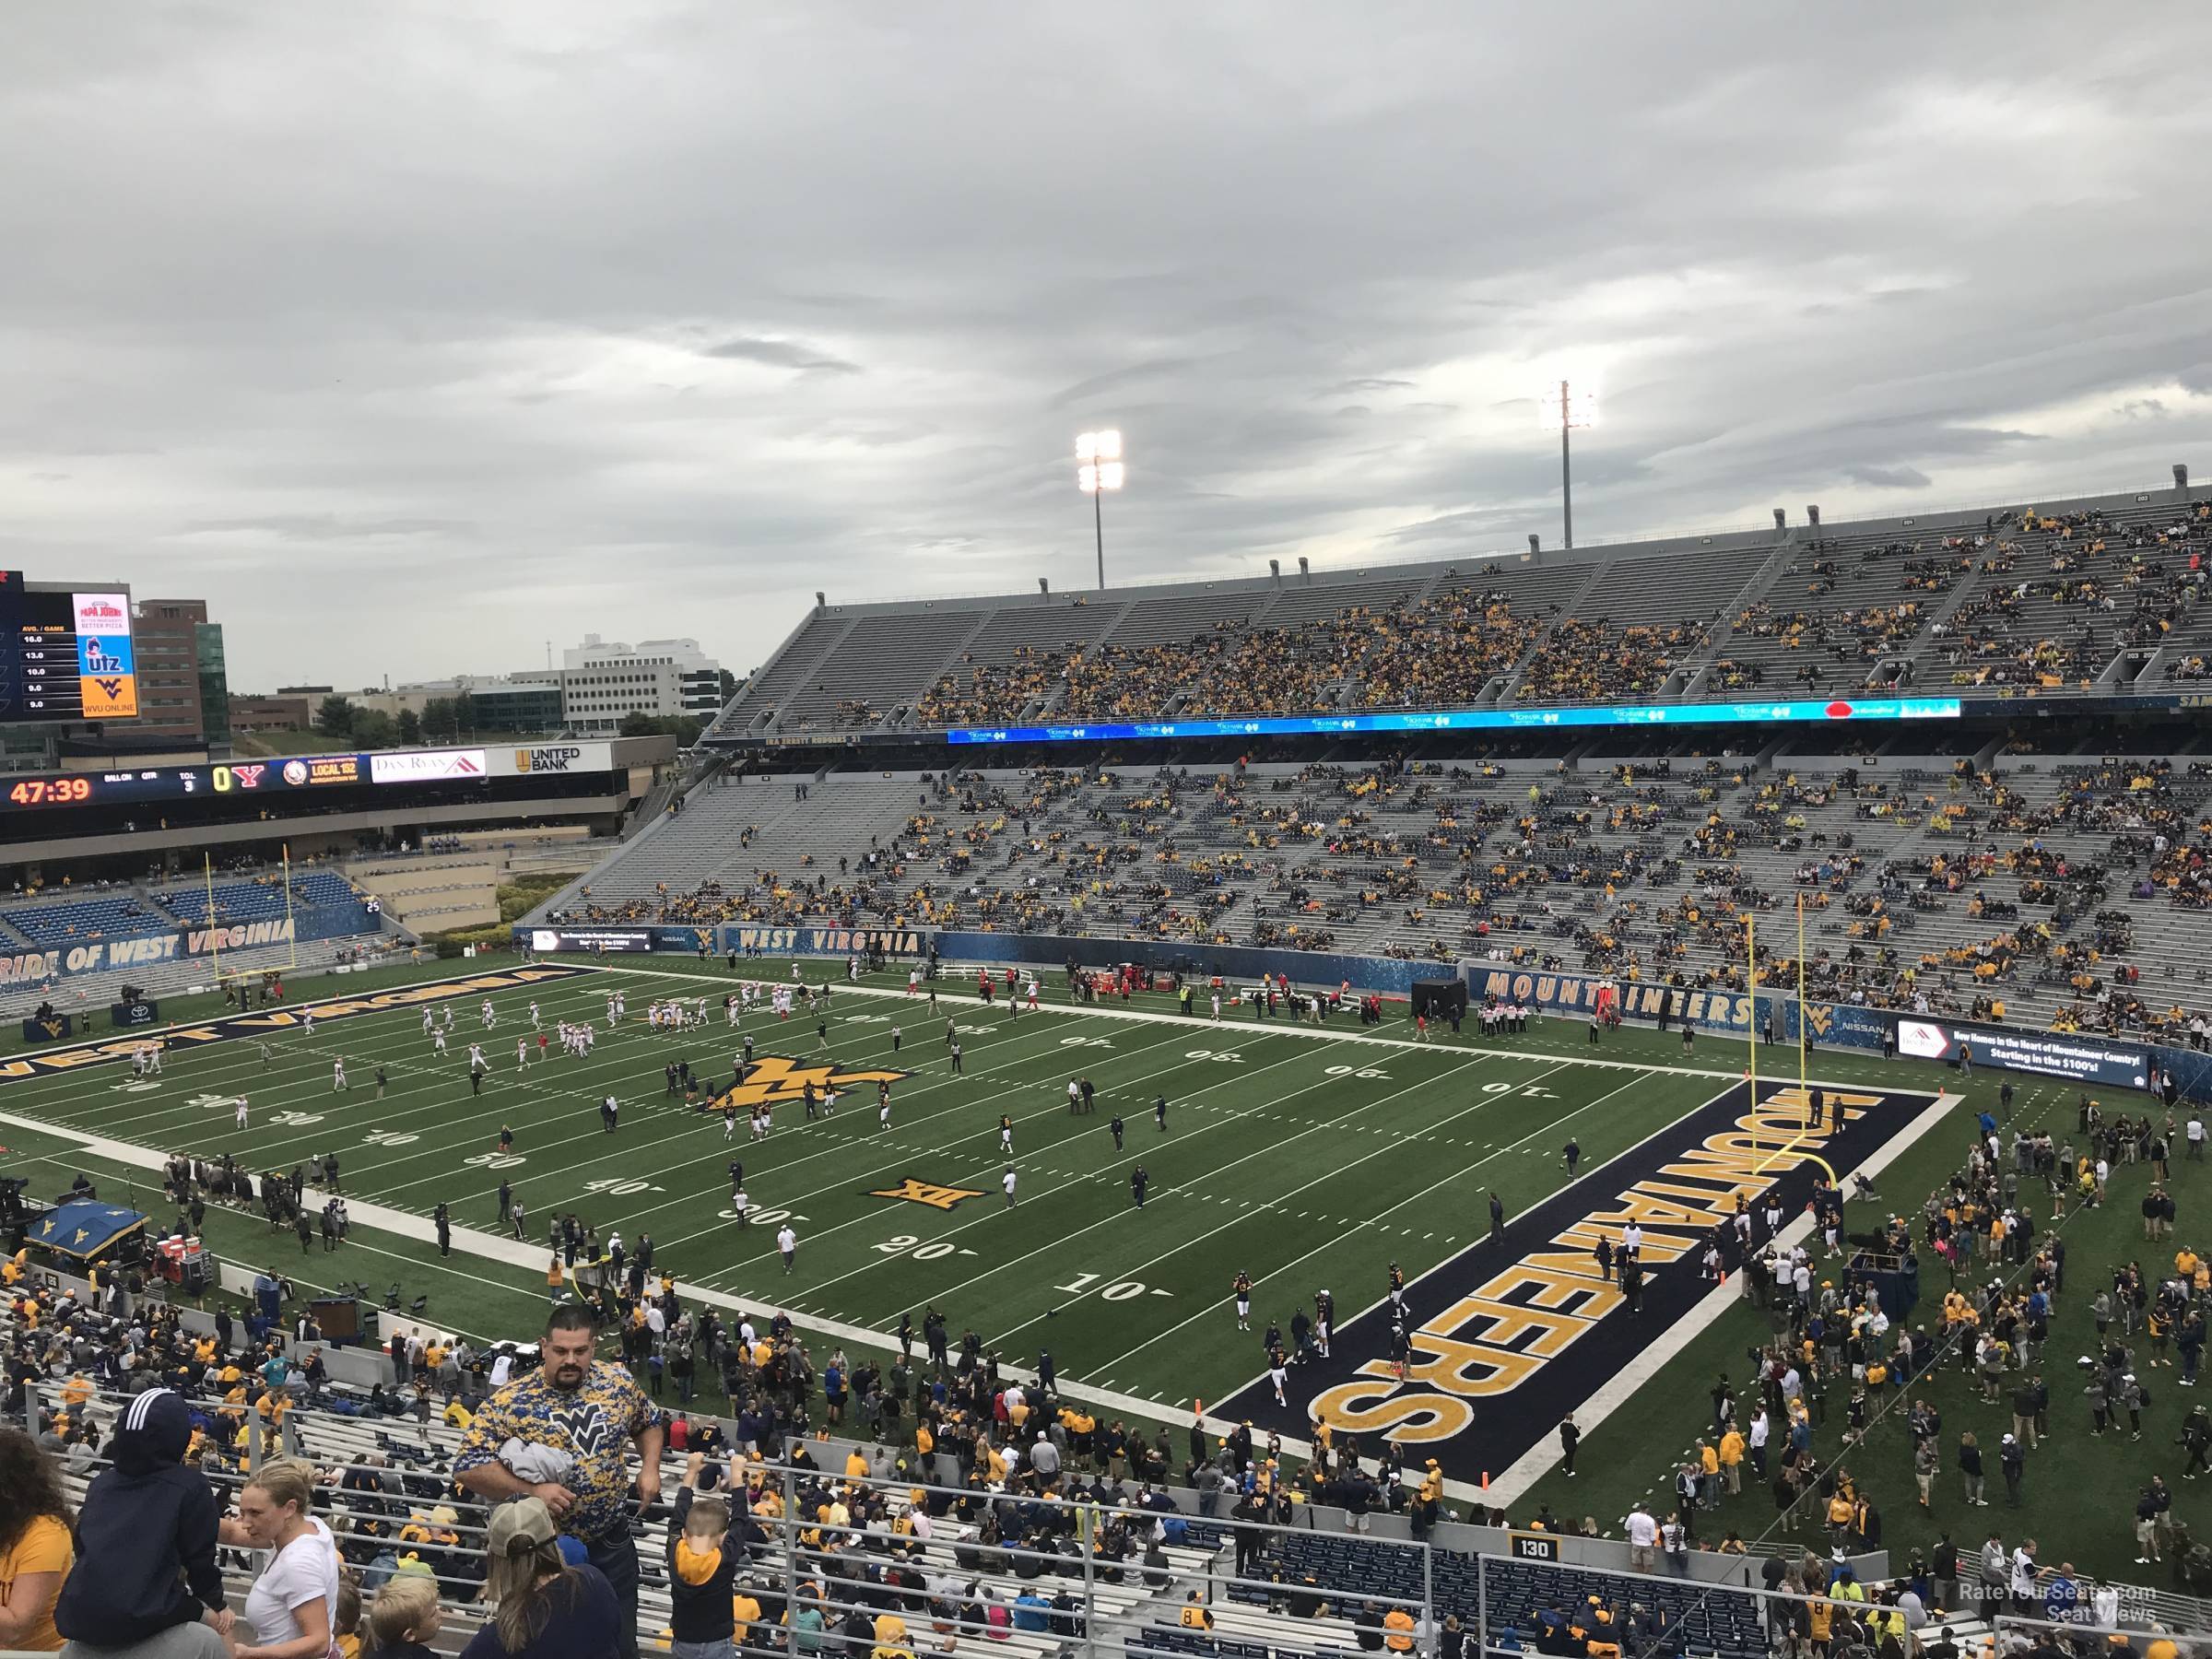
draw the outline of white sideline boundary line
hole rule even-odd
[[[745,1297],[679,1281],[679,1296],[732,1312],[746,1311],[765,1317],[782,1311],[794,1325],[843,1342],[888,1353],[898,1345],[887,1334],[844,1321],[799,1313],[766,1296]],[[0,1112],[0,1124],[80,1144],[83,1153],[130,1167],[159,1172],[167,1161],[164,1155],[131,1143],[13,1112]],[[452,1228],[453,1246],[488,1261],[524,1268],[543,1282],[547,1249],[542,1245],[458,1225]],[[347,1195],[348,1217],[364,1226],[434,1245],[437,1232],[432,1220],[368,1200]],[[1121,1413],[1165,1423],[1177,1415],[1158,1401],[1068,1382],[1058,1386],[1059,1394]],[[1001,1373],[1033,1383],[1034,1372],[1001,1362]],[[1213,1431],[1225,1434],[1233,1426],[1223,1420]]]

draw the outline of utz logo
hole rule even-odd
[[[288,785],[297,787],[306,783],[310,774],[306,761],[295,759],[287,762],[282,771],[283,781]]]

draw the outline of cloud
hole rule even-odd
[[[1860,466],[1844,467],[1842,476],[1849,480],[1870,488],[1883,489],[1919,488],[1927,487],[1931,481],[1926,474],[1912,466]]]
[[[776,338],[737,336],[703,348],[700,355],[714,359],[753,361],[770,366],[810,372],[853,374],[861,372],[860,366],[801,342]]]
[[[1412,389],[1418,382],[1406,379],[1367,377],[1341,381],[1323,389],[1317,395],[1326,397],[1351,395],[1368,395],[1393,391]]]
[[[1103,393],[1135,385],[1148,380],[1168,377],[1195,366],[1196,359],[1186,358],[1165,358],[1129,365],[1099,374],[1064,388],[1047,398],[1047,406],[1058,409],[1090,399]]]

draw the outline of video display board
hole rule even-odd
[[[52,723],[134,718],[139,713],[137,678],[128,595],[121,593],[77,591],[31,591],[20,571],[0,570],[0,723]]]

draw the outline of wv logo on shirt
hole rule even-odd
[[[818,1097],[831,1088],[844,1089],[857,1085],[900,1081],[910,1074],[895,1070],[841,1070],[830,1064],[802,1065],[782,1056],[770,1055],[757,1063],[747,1071],[745,1081],[721,1092],[712,1102],[716,1111],[734,1107],[743,1112],[760,1105],[773,1106],[800,1100],[808,1083],[813,1084]]]
[[[579,1456],[599,1455],[614,1451],[619,1446],[621,1439],[599,1405],[587,1402],[552,1408],[548,1413],[549,1421],[562,1431]]]

